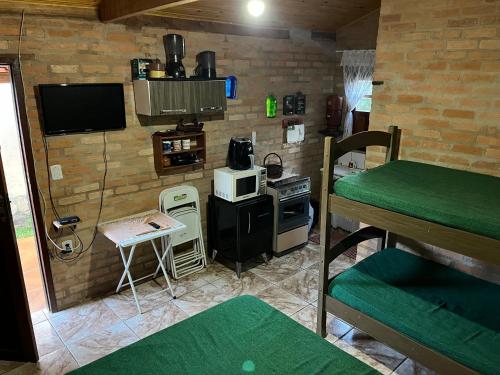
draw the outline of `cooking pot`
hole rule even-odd
[[[271,179],[276,179],[281,177],[283,172],[283,163],[281,158],[278,154],[274,153],[270,153],[265,156],[265,157],[263,161],[264,167],[266,168],[267,172],[267,177]],[[266,161],[269,157],[273,157],[271,156],[276,156],[279,160],[280,164],[273,164],[271,163],[267,164]]]

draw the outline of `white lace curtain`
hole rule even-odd
[[[347,110],[344,122],[344,128],[343,133],[344,137],[348,136],[352,134],[353,120],[352,111],[358,104],[361,99],[370,92],[375,62],[375,50],[353,50],[343,52],[341,63],[343,69],[345,94],[346,98]]]

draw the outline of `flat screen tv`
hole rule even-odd
[[[76,133],[96,132],[100,131],[124,129],[126,125],[123,84],[107,83],[105,84],[46,84],[38,85],[38,91],[42,128],[45,135],[58,135]]]

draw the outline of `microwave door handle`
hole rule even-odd
[[[251,215],[249,211],[248,213],[248,234],[250,234],[251,230]]]

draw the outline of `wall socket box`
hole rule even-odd
[[[54,180],[59,180],[63,179],[62,169],[61,165],[53,165],[51,166],[50,167],[50,173],[53,181]]]
[[[62,252],[65,254],[69,254],[73,252],[73,241],[71,240],[64,240],[66,241],[62,241],[61,246],[63,248]]]

